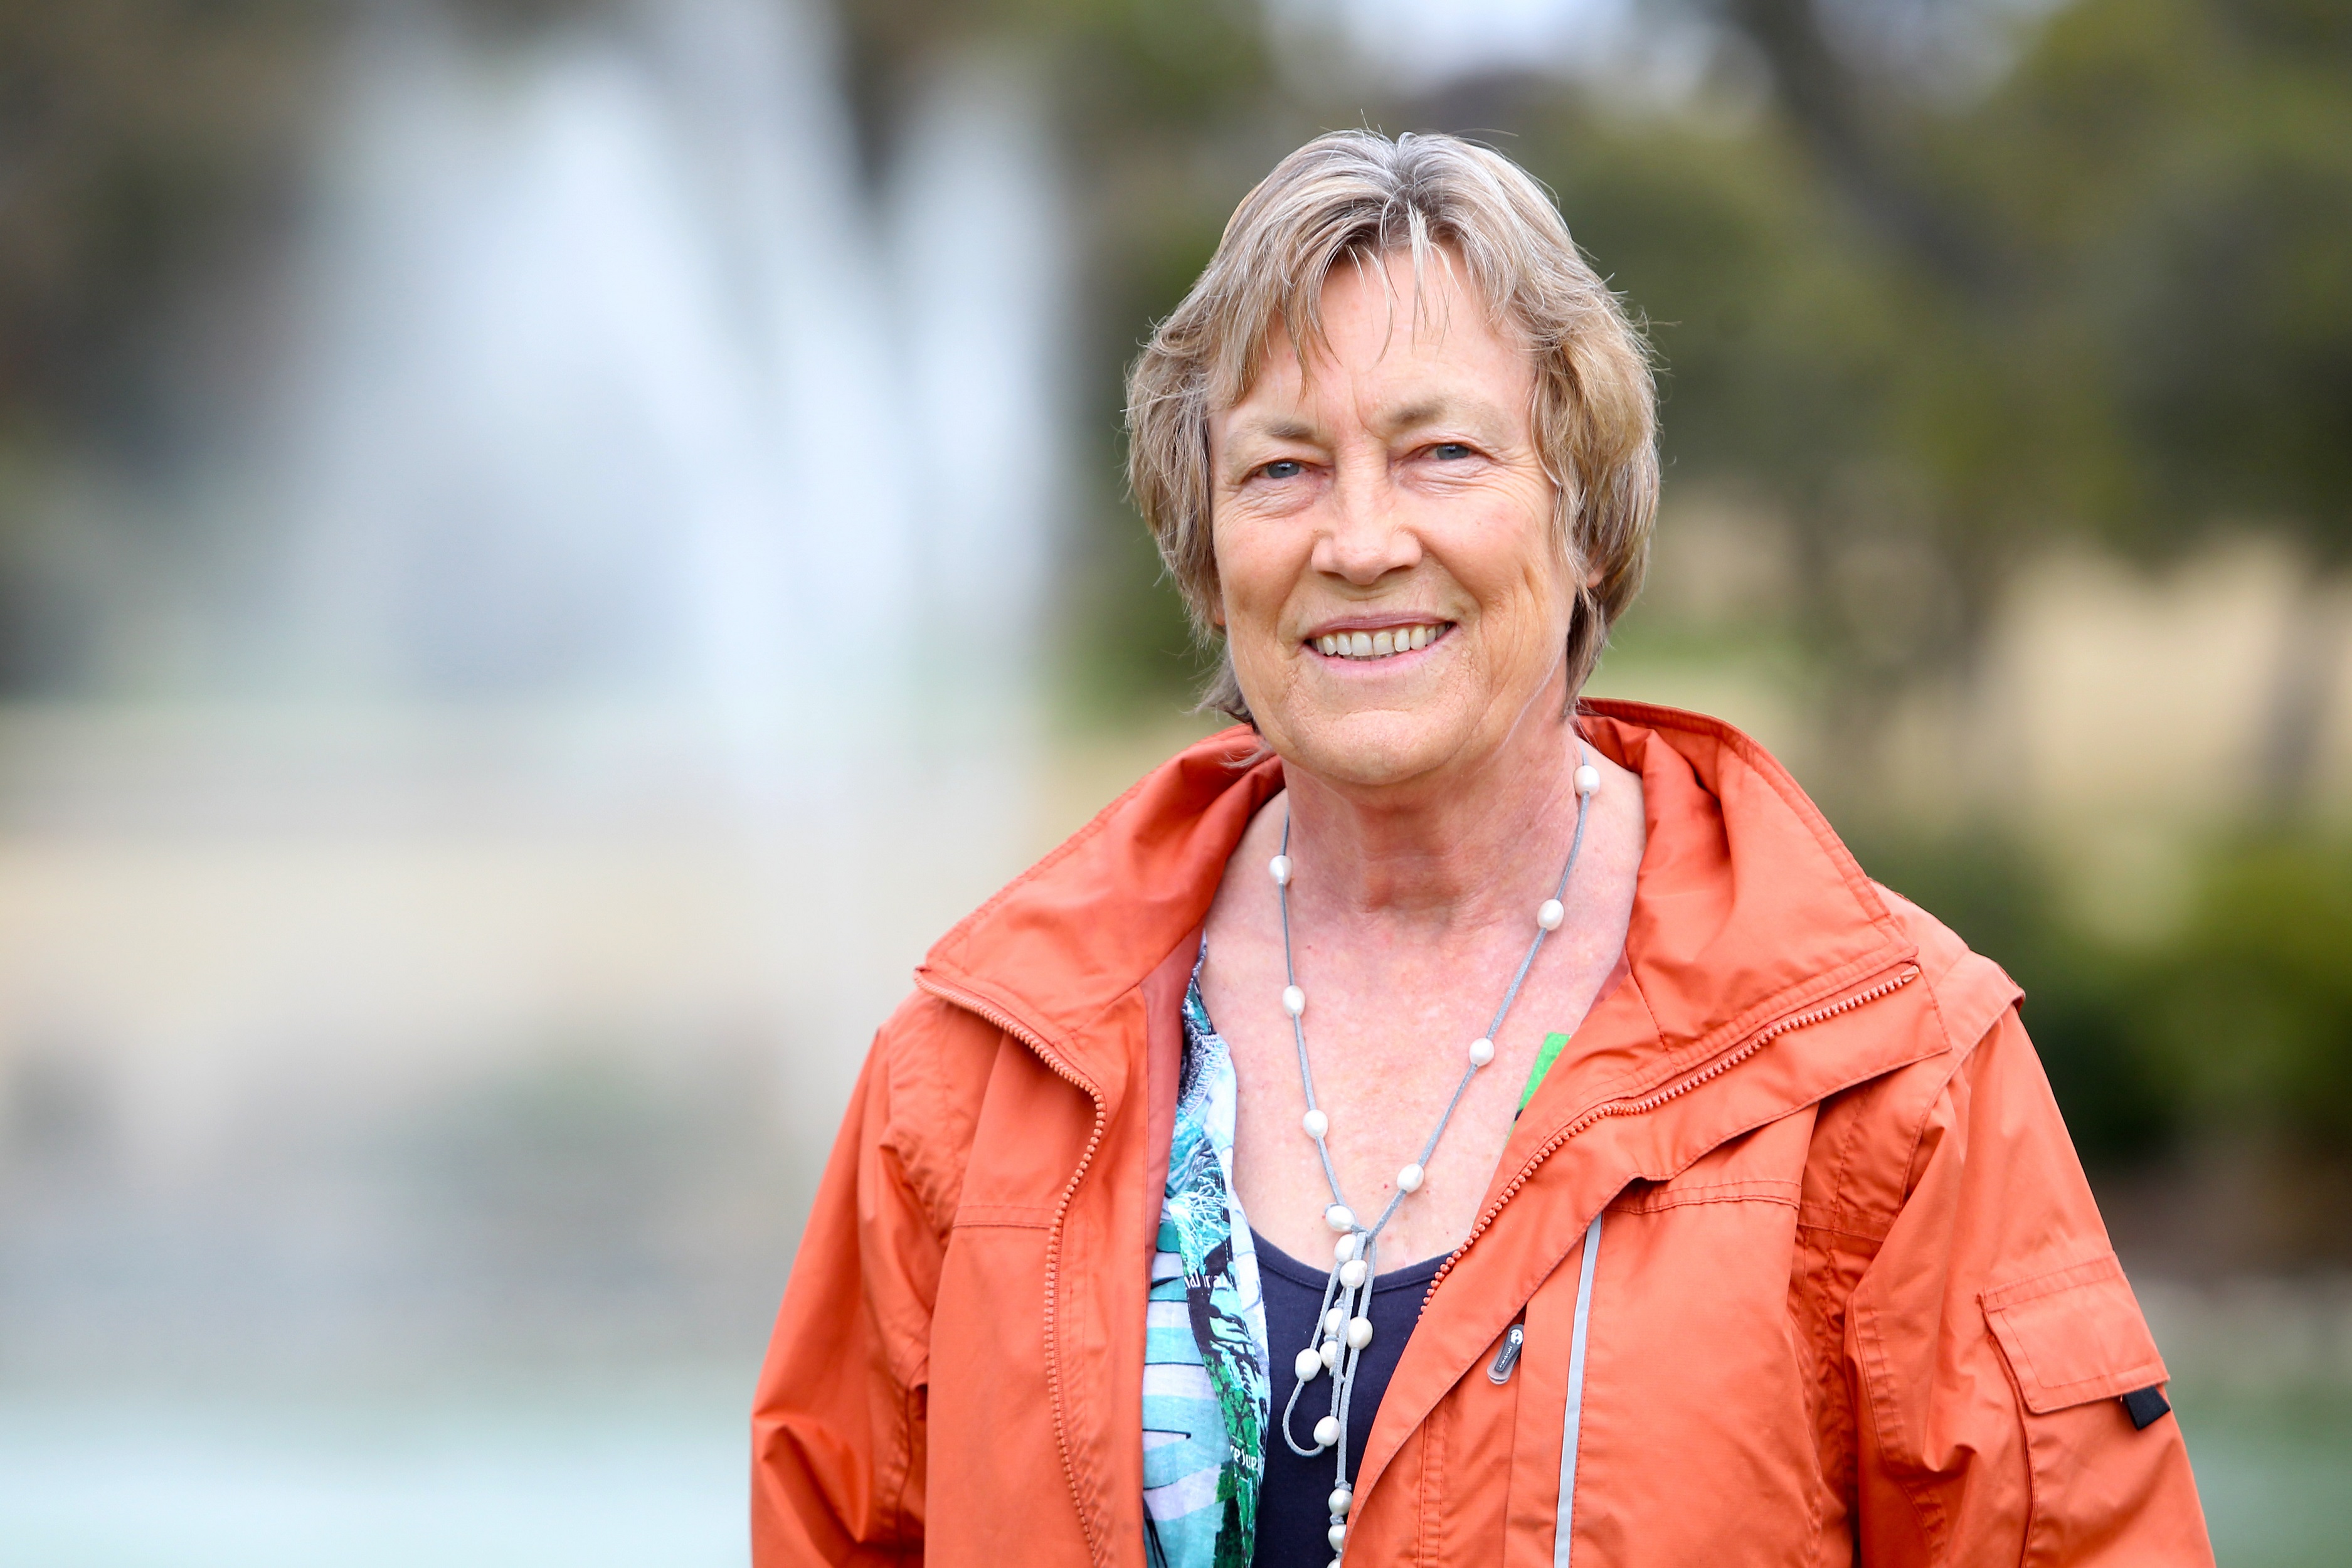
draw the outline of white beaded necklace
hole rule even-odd
[[[1323,1217],[1339,1237],[1310,1343],[1295,1359],[1296,1383],[1280,1423],[1284,1442],[1302,1458],[1335,1447],[1336,1471],[1328,1538],[1336,1553],[1343,1552],[1353,1494],[1347,1465],[1347,1421],[1359,1359],[1373,1337],[1370,1311],[1378,1238],[1406,1196],[1423,1185],[1427,1165],[1471,1080],[1495,1058],[1495,1039],[1546,937],[1564,921],[1564,899],[1584,837],[1587,802],[1599,786],[1599,774],[1580,745],[1580,764],[1573,776],[1578,812],[1570,847],[1556,891],[1536,912],[1537,931],[1486,1032],[1468,1047],[1468,1065],[1418,1157],[1397,1172],[1393,1194],[1374,1223],[1365,1226],[1345,1201],[1328,1144],[1329,1120],[1317,1102],[1303,1024],[1307,997],[1296,981],[1286,897],[1294,868],[1287,852],[1289,823],[1285,821],[1281,850],[1268,866],[1278,890],[1286,972],[1282,1003],[1291,1018],[1306,1104],[1301,1128],[1315,1144],[1333,1199]],[[1300,1394],[1326,1369],[1332,1373],[1330,1412],[1315,1424],[1312,1447],[1301,1447],[1291,1434],[1291,1419]]]

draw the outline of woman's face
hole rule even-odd
[[[1335,268],[1320,301],[1330,344],[1306,359],[1277,331],[1246,397],[1210,421],[1213,539],[1221,592],[1218,614],[1242,689],[1266,742],[1292,763],[1332,783],[1372,788],[1441,778],[1496,756],[1535,703],[1558,710],[1574,588],[1550,537],[1556,490],[1539,461],[1530,425],[1536,369],[1529,351],[1488,321],[1482,301],[1454,279],[1461,264],[1428,266],[1418,312],[1409,258]]]

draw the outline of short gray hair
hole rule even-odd
[[[1654,390],[1645,341],[1618,300],[1582,257],[1551,199],[1530,175],[1496,152],[1449,135],[1350,131],[1322,135],[1287,156],[1235,209],[1214,255],[1182,302],[1160,324],[1128,375],[1129,483],[1200,637],[1209,642],[1219,589],[1211,531],[1208,427],[1211,416],[1244,397],[1276,325],[1297,345],[1325,344],[1319,299],[1329,272],[1341,262],[1409,254],[1418,287],[1430,257],[1459,256],[1496,324],[1517,330],[1538,362],[1533,422],[1538,450],[1559,493],[1555,537],[1579,588],[1567,648],[1571,702],[1596,665],[1612,625],[1640,590],[1659,490]],[[1250,720],[1229,654],[1203,696],[1202,705]]]

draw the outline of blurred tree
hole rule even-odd
[[[285,200],[300,168],[301,126],[328,8],[294,0],[0,0],[0,433],[67,438],[101,431],[135,436],[151,411],[141,401],[150,343],[191,274],[261,212]]]
[[[2014,68],[1988,93],[1959,97],[1923,87],[1919,63],[1873,53],[1857,7],[1815,0],[1707,0],[1766,64],[1779,114],[1763,134],[1787,137],[1849,220],[1787,238],[1865,247],[1842,307],[1878,312],[1892,339],[1817,320],[1829,353],[1843,348],[1853,374],[1810,438],[1760,466],[1788,494],[1824,600],[1811,607],[1832,689],[1867,734],[1889,689],[1927,670],[1968,668],[1991,603],[2018,562],[2060,531],[2086,531],[2142,554],[2177,549],[2216,524],[2265,523],[2295,538],[2324,574],[2352,563],[2352,11],[2324,0],[2080,0],[2035,26]],[[2315,593],[2286,637],[2272,698],[2263,793],[2276,812],[2303,805],[2343,647]],[[1838,583],[1892,538],[1931,545],[1957,615],[1857,617],[1855,609],[1891,602],[1876,590],[1840,593]],[[1868,446],[1860,520],[1824,482],[1823,459],[1851,467],[1855,434]],[[1876,16],[1981,11],[1981,0],[1904,0]],[[1909,656],[1887,669],[1868,650],[1890,625]],[[1685,406],[1682,422],[1721,416],[1719,408]]]
[[[2107,537],[2141,552],[2173,548],[2216,523],[2262,522],[2295,539],[2315,569],[2308,592],[2282,636],[2262,749],[2263,797],[2275,817],[2307,806],[2319,740],[2347,650],[2321,588],[2352,563],[2352,10],[2320,0],[2097,0],[2059,17],[2000,103],[2023,197],[2044,220],[2067,283],[2063,292],[2093,333],[2131,479],[2099,521]],[[2074,179],[2058,174],[2062,160],[2024,156],[2039,143],[2084,166]]]
[[[268,228],[299,182],[304,121],[326,8],[288,0],[0,0],[0,690],[58,689],[81,675],[89,619],[40,565],[31,540],[59,458],[99,456],[119,470],[154,467],[177,438],[161,382],[157,342],[182,325],[205,277],[232,267],[243,242]]]

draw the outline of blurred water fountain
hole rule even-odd
[[[275,394],[215,495],[233,496],[212,574],[180,585],[220,650],[170,709],[113,705],[0,717],[0,1297],[15,1330],[0,1366],[126,1364],[117,1331],[142,1322],[147,1361],[341,1352],[353,1342],[596,1343],[600,1313],[633,1341],[750,1352],[861,1050],[926,944],[1027,855],[1038,628],[1062,506],[1064,222],[1037,100],[994,62],[950,64],[866,182],[824,15],[793,0],[642,0],[521,41],[485,42],[428,7],[378,8],[353,45],[321,156],[316,219],[300,241]]]
[[[907,450],[922,441],[904,393],[908,369],[894,354],[878,246],[821,36],[797,7],[729,0],[642,7],[625,25],[577,29],[507,58],[484,58],[446,25],[403,12],[367,39],[329,174],[308,320],[282,436],[298,542],[283,602],[295,618],[269,663],[299,685],[399,697],[661,698],[761,723],[786,700],[793,716],[887,727],[904,717],[904,649],[922,617]]]

